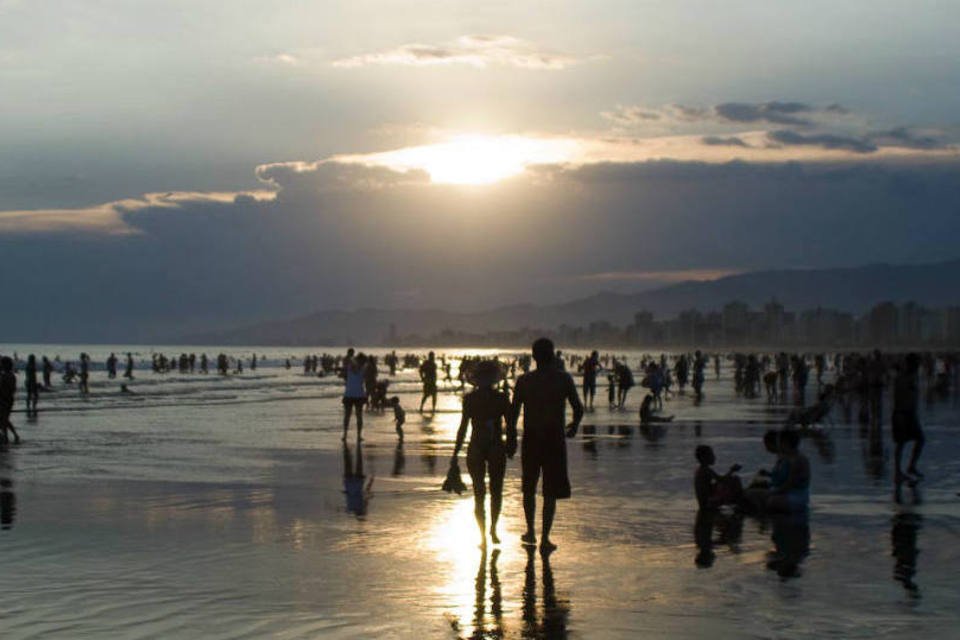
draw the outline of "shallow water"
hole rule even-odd
[[[627,412],[599,408],[583,421],[597,432],[568,443],[574,498],[560,503],[555,530],[559,550],[545,563],[539,555],[529,556],[517,543],[522,530],[518,462],[509,463],[499,553],[480,551],[469,498],[440,492],[458,421],[459,395],[444,391],[436,416],[417,415],[414,374],[404,371],[394,386],[408,411],[407,442],[398,449],[390,415],[368,415],[362,451],[363,474],[374,481],[365,515],[346,511],[338,383],[279,368],[286,351],[256,349],[268,355],[268,366],[231,378],[138,372],[130,398],[117,393],[118,383],[95,370],[89,399],[70,389],[42,395],[39,419],[13,416],[25,442],[0,454],[0,562],[5,580],[0,612],[2,637],[198,638],[717,637],[954,637],[960,599],[960,514],[956,401],[927,405],[921,417],[929,440],[921,465],[928,475],[918,490],[893,501],[889,432],[877,457],[858,426],[835,415],[821,442],[803,441],[814,470],[808,552],[796,577],[781,577],[766,567],[773,533],[784,548],[804,548],[805,524],[752,520],[713,523],[709,553],[695,538],[696,510],[692,494],[693,448],[703,442],[716,448],[719,470],[739,461],[747,472],[770,464],[759,437],[791,407],[733,398],[731,381],[708,379],[704,403],[679,395],[666,403],[676,422],[656,430],[636,427],[637,391]],[[716,555],[710,568],[698,568],[695,558]],[[358,446],[351,441],[349,464],[356,471]]]

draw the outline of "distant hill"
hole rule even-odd
[[[561,325],[582,326],[594,321],[605,321],[621,326],[633,321],[635,312],[648,310],[658,318],[669,318],[686,309],[715,310],[732,300],[740,300],[756,308],[775,298],[790,311],[820,306],[859,314],[881,301],[905,302],[911,300],[925,306],[938,307],[960,305],[960,259],[942,263],[918,265],[895,265],[879,264],[853,268],[804,270],[798,269],[749,272],[704,282],[685,282],[635,294],[602,293],[558,305],[513,305],[476,313],[455,313],[441,310],[365,309],[350,311],[321,311],[301,317],[185,336],[185,342],[200,344],[248,344],[271,345],[374,344],[384,342],[393,325],[398,335],[429,335],[447,329],[470,332],[479,332],[527,328],[555,328]]]

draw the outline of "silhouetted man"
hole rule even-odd
[[[556,508],[556,500],[571,497],[571,489],[568,475],[565,437],[575,436],[584,412],[572,376],[556,367],[553,343],[544,337],[533,343],[533,357],[537,364],[536,370],[523,375],[518,379],[515,390],[512,419],[515,425],[523,407],[524,426],[521,453],[523,503],[527,531],[522,537],[523,544],[532,546],[537,542],[534,531],[536,487],[543,472],[543,502],[541,553],[549,553],[557,547],[549,539]],[[568,401],[572,407],[574,415],[564,434],[565,406]],[[516,449],[516,442],[508,443],[508,452]]]
[[[426,400],[430,397],[431,401],[432,412],[436,412],[437,394],[437,366],[435,358],[435,353],[431,351],[428,355],[428,359],[422,364],[419,370],[420,377],[423,384],[423,392],[419,410],[422,414]]]

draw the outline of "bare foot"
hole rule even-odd
[[[536,543],[536,539],[535,535],[531,532],[527,532],[521,536],[521,541],[524,546],[534,546]]]
[[[490,533],[490,538],[492,543],[496,545],[500,544],[500,540],[498,536],[497,535],[495,530],[491,528]]]
[[[557,545],[554,544],[547,539],[544,539],[540,544],[539,550],[543,554],[547,554],[551,553],[557,549]]]

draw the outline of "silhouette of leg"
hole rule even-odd
[[[921,432],[915,440],[907,472],[919,478],[923,478],[923,474],[917,470],[916,465],[924,447],[925,439]]]
[[[541,551],[546,552],[550,552],[556,549],[556,545],[551,542],[549,538],[556,510],[556,499],[551,497],[543,497],[543,503],[542,526],[542,537],[540,547]]]
[[[525,492],[523,496],[523,506],[526,525],[526,531],[522,538],[522,542],[527,545],[533,545],[537,542],[534,530],[535,519],[536,501],[535,492]]]
[[[505,460],[501,465],[498,460],[497,463],[489,465],[490,501],[491,514],[490,531],[491,541],[495,544],[499,544],[500,540],[496,532],[497,525],[500,515],[502,502],[503,482],[505,471]]]
[[[352,411],[352,405],[346,403],[344,411],[343,428],[343,432],[342,441],[346,440],[351,415]]]

